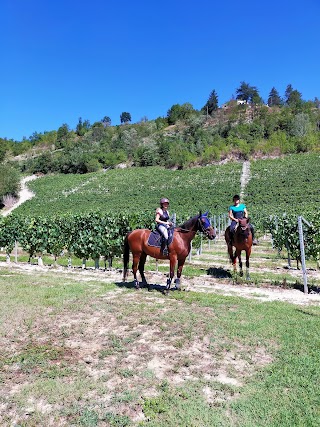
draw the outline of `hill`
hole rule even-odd
[[[171,211],[181,215],[192,215],[200,211],[210,210],[211,215],[225,214],[234,194],[242,192],[243,198],[255,222],[271,214],[281,215],[285,212],[289,214],[304,215],[316,213],[319,202],[320,156],[314,152],[273,159],[257,160],[249,162],[249,179],[245,187],[241,189],[242,162],[230,162],[225,164],[179,170],[170,170],[158,167],[117,169],[113,169],[82,175],[58,175],[46,176],[29,183],[29,187],[35,193],[35,197],[18,208],[15,213],[26,215],[50,215],[70,212],[81,213],[95,211],[110,212],[154,212],[160,197],[165,196],[171,200]]]
[[[319,130],[320,116],[319,103],[299,100],[299,102],[272,106],[250,103],[239,104],[233,100],[207,114],[202,111],[194,110],[191,104],[175,105],[169,110],[166,117],[161,117],[150,121],[146,120],[133,124],[126,122],[119,126],[111,126],[109,122],[103,120],[92,125],[86,120],[79,119],[79,123],[74,130],[65,123],[59,129],[41,134],[36,132],[28,139],[18,142],[0,139],[0,161],[5,160],[18,165],[21,170],[31,173],[88,173],[115,166],[121,163],[137,166],[162,166],[168,168],[187,168],[191,166],[212,164],[227,159],[250,159],[265,156],[274,156],[320,150],[320,134]]]

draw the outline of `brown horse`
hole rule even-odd
[[[234,234],[232,244],[230,244],[230,226],[226,228],[225,235],[225,239],[228,246],[228,252],[232,263],[234,268],[234,272],[236,272],[236,260],[238,257],[240,272],[240,276],[243,276],[242,264],[241,255],[243,249],[246,253],[246,279],[250,281],[249,266],[249,259],[251,254],[252,242],[252,235],[248,217],[243,219],[239,219],[239,222],[236,230]],[[235,252],[233,252],[233,245],[235,248]]]
[[[190,219],[174,230],[174,238],[168,249],[169,253],[167,256],[161,252],[161,248],[149,246],[147,242],[151,231],[147,229],[136,229],[126,235],[124,243],[123,262],[124,267],[123,274],[123,281],[125,282],[127,275],[130,250],[133,255],[132,271],[133,271],[135,287],[139,289],[139,282],[137,278],[137,270],[139,270],[142,280],[143,285],[147,284],[144,272],[144,267],[147,255],[157,259],[170,259],[170,274],[167,282],[166,289],[169,290],[173,279],[176,265],[178,261],[177,276],[175,283],[177,289],[180,289],[180,279],[185,260],[190,251],[192,241],[198,231],[204,232],[209,239],[214,240],[216,233],[208,218],[208,213],[202,214],[200,214]]]

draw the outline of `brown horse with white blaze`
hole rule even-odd
[[[133,257],[133,261],[132,268],[135,286],[138,290],[140,288],[137,276],[137,270],[139,270],[144,286],[147,282],[144,273],[144,268],[147,255],[157,259],[170,259],[170,273],[167,282],[166,289],[169,290],[174,276],[176,265],[178,262],[177,277],[175,281],[176,288],[180,290],[180,280],[185,260],[189,253],[191,248],[191,242],[198,231],[202,231],[211,240],[215,238],[216,233],[209,220],[208,213],[200,214],[190,219],[174,230],[174,237],[168,248],[168,255],[163,254],[160,248],[148,245],[148,239],[151,231],[147,229],[136,229],[126,235],[124,243],[123,262],[124,267],[123,274],[123,281],[126,281],[128,271],[129,255],[131,250]]]
[[[230,226],[226,228],[225,235],[225,239],[228,246],[228,250],[229,256],[234,268],[234,272],[236,272],[236,260],[238,257],[240,272],[240,276],[243,276],[242,262],[241,257],[241,252],[244,250],[246,254],[246,279],[250,281],[249,266],[249,259],[251,254],[252,244],[252,235],[249,220],[248,218],[239,219],[238,225],[233,237],[232,244],[230,244]],[[233,247],[235,247],[235,251],[233,253]]]

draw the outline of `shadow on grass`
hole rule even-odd
[[[220,268],[213,267],[211,267],[206,270],[208,275],[209,275],[216,278],[231,278],[232,276],[232,274],[228,271],[223,268],[219,267]]]
[[[314,294],[319,294],[320,292],[320,287],[315,285],[308,285],[308,292]],[[304,292],[304,285],[302,283],[298,282],[296,282],[293,286],[293,288],[299,290],[299,291]]]
[[[167,290],[165,285],[155,284],[149,283],[144,285],[141,281],[139,284],[140,285],[140,289],[146,289],[151,292],[152,291],[156,291],[161,293],[164,294],[168,293],[168,290]],[[135,286],[134,281],[130,282],[115,282],[115,285],[119,287],[120,288],[134,289],[136,290]],[[173,282],[169,291],[174,291],[178,290],[175,286]]]

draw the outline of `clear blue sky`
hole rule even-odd
[[[304,100],[320,98],[320,28],[320,0],[271,0],[267,2],[230,0],[217,2],[212,0],[113,1],[103,0],[80,1],[68,0],[2,0],[0,4],[1,63],[0,70],[0,137],[18,140],[38,132],[56,130],[65,122],[74,130],[80,117],[93,123],[109,115],[114,126],[120,123],[120,113],[130,112],[133,124],[145,116],[150,120],[166,114],[171,105],[189,102],[198,110],[205,104],[211,91],[215,88],[221,104],[229,100],[243,81],[257,87],[262,98],[266,100],[273,85],[283,95],[288,83],[301,92]]]

